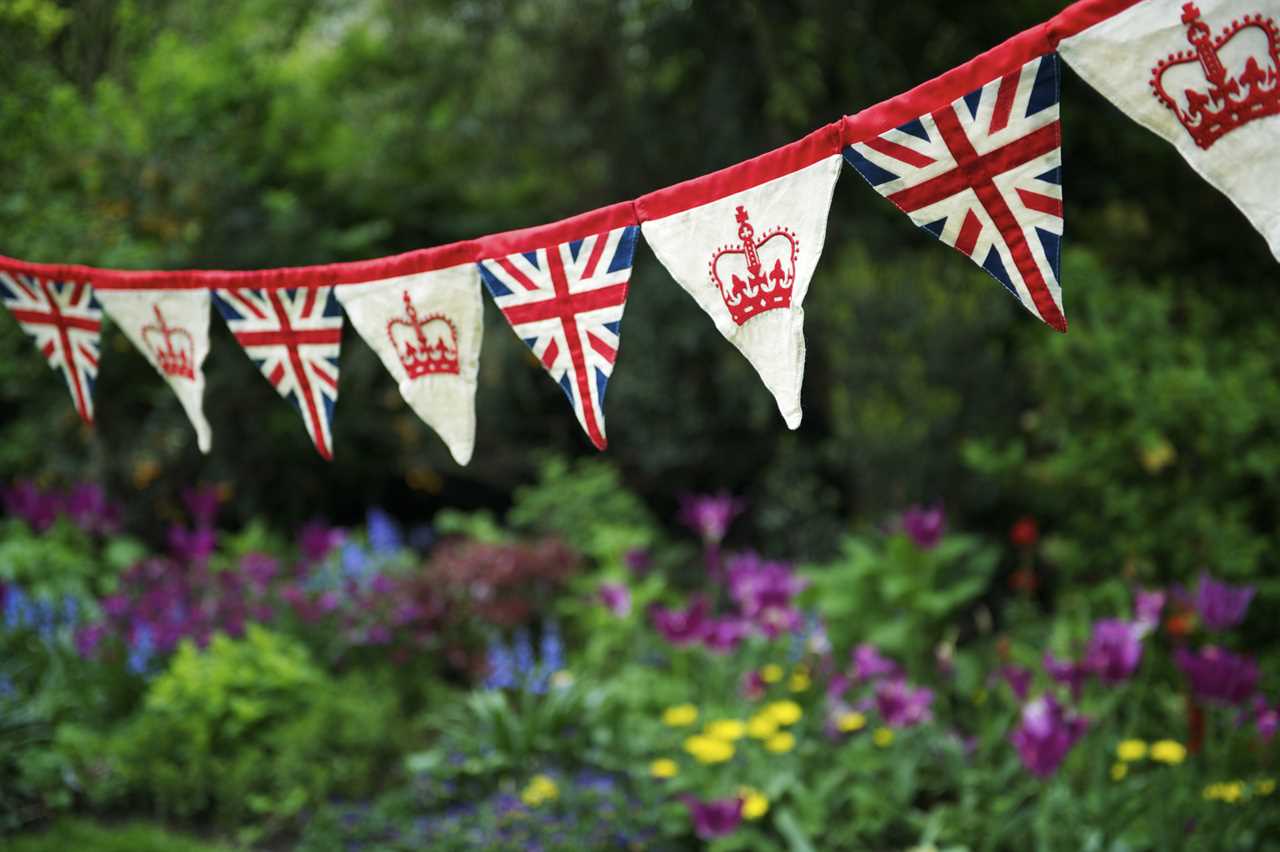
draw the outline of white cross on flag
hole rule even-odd
[[[1072,69],[1133,119],[1173,144],[1198,173],[1233,201],[1268,242],[1274,255],[1280,260],[1280,9],[1274,0],[1204,0],[1182,3],[1147,0],[1059,42],[1059,50]]]
[[[415,413],[440,436],[459,465],[468,464],[475,444],[475,399],[483,325],[483,308],[476,265],[469,262],[456,266],[376,281],[335,287],[336,296],[355,327],[397,382],[400,393]]]
[[[173,390],[196,432],[198,448],[207,454],[211,448],[211,428],[203,412],[204,377],[203,364],[209,352],[210,294],[207,289],[195,288],[168,290],[136,289],[115,290],[103,287],[96,292],[105,311]]]
[[[798,428],[802,415],[800,396],[804,367],[803,302],[823,247],[832,195],[840,170],[840,128],[835,123],[799,141],[733,167],[643,197],[637,201],[644,237],[673,278],[712,319],[718,331],[744,354],[774,397],[788,428]]]
[[[77,412],[85,424],[93,423],[93,388],[96,380],[100,355],[99,343],[103,315],[91,286],[83,281],[57,281],[22,272],[0,268],[0,298],[24,332],[31,337],[51,367],[61,372],[66,382]]]

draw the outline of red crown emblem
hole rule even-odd
[[[414,379],[431,374],[458,374],[460,370],[457,343],[457,329],[453,322],[442,314],[432,314],[420,318],[406,290],[403,295],[406,314],[393,319],[387,325],[388,336],[410,379]]]
[[[709,262],[711,281],[718,289],[735,323],[740,326],[752,318],[770,310],[790,307],[798,250],[798,240],[790,230],[781,227],[773,228],[757,238],[745,207],[740,206],[735,210],[741,244],[720,247]]]
[[[1209,26],[1200,17],[1200,11],[1194,3],[1185,3],[1181,22],[1187,26],[1186,37],[1194,49],[1171,54],[1156,65],[1150,82],[1155,96],[1173,112],[1202,149],[1208,149],[1217,139],[1252,120],[1280,113],[1280,29],[1274,20],[1257,13],[1234,21],[1215,38]]]
[[[194,381],[194,346],[192,337],[184,328],[167,325],[158,305],[152,305],[157,323],[143,325],[141,329],[142,340],[154,357],[157,366],[165,376],[179,377]]]

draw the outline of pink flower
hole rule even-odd
[[[766,685],[761,675],[758,670],[751,670],[744,673],[741,681],[740,694],[748,700],[754,701],[763,697],[766,691]]]
[[[726,617],[718,619],[711,619],[707,621],[703,633],[702,642],[708,649],[718,653],[728,653],[736,649],[751,632],[751,624],[742,618]]]
[[[1270,742],[1280,727],[1280,703],[1269,706],[1263,695],[1259,694],[1254,696],[1253,706],[1254,714],[1254,720],[1259,736],[1264,743]]]
[[[1254,693],[1258,684],[1259,672],[1257,664],[1251,659],[1215,646],[1207,646],[1194,653],[1184,648],[1178,648],[1175,652],[1175,663],[1189,679],[1193,692],[1200,698],[1233,705],[1244,704]]]
[[[1155,590],[1151,591],[1139,589],[1134,594],[1134,616],[1135,622],[1143,626],[1145,632],[1149,632],[1158,626],[1161,614],[1165,605],[1167,594],[1162,590]]]
[[[1019,725],[1011,734],[1010,739],[1025,767],[1039,777],[1048,777],[1055,772],[1076,742],[1084,733],[1088,726],[1087,720],[1076,714],[1064,710],[1052,694],[1045,694],[1023,706]]]
[[[599,587],[598,595],[601,602],[610,612],[616,616],[624,618],[630,614],[632,606],[631,593],[626,585],[619,583],[604,583]]]
[[[1143,649],[1141,641],[1144,631],[1139,623],[1112,619],[1103,619],[1094,624],[1093,632],[1086,650],[1085,659],[1089,671],[1098,676],[1102,682],[1112,684],[1122,682],[1131,678],[1141,661]]]
[[[303,561],[310,566],[323,561],[331,551],[341,545],[345,537],[341,529],[330,527],[317,521],[313,521],[304,526],[299,535],[299,547]]]
[[[1244,620],[1255,590],[1252,586],[1234,586],[1215,580],[1206,573],[1201,573],[1195,597],[1195,608],[1205,628],[1212,631],[1221,631],[1237,626]]]
[[[1089,677],[1089,670],[1085,665],[1069,659],[1059,660],[1047,651],[1043,658],[1043,667],[1051,679],[1058,683],[1069,686],[1072,698],[1078,700],[1082,691],[1084,682]]]
[[[793,599],[805,586],[804,580],[796,576],[788,564],[764,560],[756,553],[744,553],[731,558],[726,569],[730,594],[743,616],[751,621],[768,637],[775,638],[783,633],[796,630],[803,622],[803,616],[792,605]]]
[[[931,720],[932,716],[930,707],[933,699],[933,692],[927,688],[913,689],[904,679],[895,679],[881,682],[876,688],[875,697],[876,707],[881,717],[889,726],[899,728],[910,727]]]
[[[707,624],[707,604],[704,598],[698,597],[693,600],[685,610],[671,609],[655,604],[649,609],[649,616],[655,629],[671,644],[682,647],[694,644],[703,638]]]
[[[892,677],[896,676],[901,672],[897,663],[881,654],[875,645],[865,642],[858,645],[854,650],[852,654],[855,678],[860,681],[867,681],[887,676]]]
[[[696,833],[700,839],[708,840],[729,835],[735,831],[741,822],[742,816],[742,800],[738,798],[715,800],[703,802],[687,794],[680,798],[688,809],[693,820]]]
[[[1003,666],[998,674],[1006,681],[1016,697],[1020,701],[1025,701],[1032,682],[1033,674],[1030,670],[1017,666]]]
[[[926,508],[914,504],[904,512],[901,519],[903,530],[920,550],[929,550],[935,547],[941,539],[945,525],[945,514],[940,505]]]
[[[681,520],[702,538],[705,543],[717,544],[723,540],[732,521],[742,510],[742,501],[723,493],[716,495],[697,495],[683,498],[680,516]]]

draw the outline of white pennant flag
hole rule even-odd
[[[204,382],[203,363],[209,351],[210,293],[205,289],[153,290],[113,290],[100,288],[96,294],[103,309],[165,380],[177,396],[196,432],[199,449],[207,454],[211,447],[211,429],[203,411]]]
[[[838,126],[831,126],[787,147],[707,177],[652,194],[637,201],[643,235],[667,270],[713,320],[718,331],[744,354],[773,396],[789,429],[799,427],[802,415],[800,396],[804,367],[803,302],[823,247],[832,195],[841,167]]]
[[[466,465],[472,456],[475,439],[475,397],[483,328],[479,271],[475,263],[466,264],[372,282],[336,286],[335,294],[360,335],[376,353],[397,382],[401,395],[416,414],[440,436],[459,465]]]
[[[1183,3],[1146,0],[1059,43],[1060,54],[1076,72],[1129,116],[1173,144],[1203,178],[1227,195],[1267,240],[1275,256],[1280,259],[1280,15],[1275,0],[1205,0]]]

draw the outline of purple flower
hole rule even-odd
[[[198,486],[185,489],[182,494],[182,500],[191,518],[197,527],[213,527],[215,520],[220,500],[218,488],[214,486]]]
[[[1280,727],[1280,703],[1269,706],[1264,696],[1260,694],[1254,696],[1253,703],[1254,722],[1260,737],[1264,743],[1270,742]]]
[[[1104,619],[1096,622],[1085,653],[1085,664],[1089,671],[1098,676],[1102,682],[1112,684],[1122,682],[1132,677],[1141,661],[1143,649],[1141,640],[1144,630],[1138,623],[1114,619]]]
[[[82,483],[73,487],[67,494],[62,510],[71,521],[82,530],[89,533],[102,535],[114,532],[119,528],[119,509],[108,502],[102,487],[91,483]]]
[[[1194,653],[1184,648],[1178,648],[1175,652],[1175,662],[1188,678],[1193,692],[1200,698],[1239,706],[1255,693],[1259,676],[1257,664],[1251,659],[1215,646],[1207,646]]]
[[[41,532],[52,526],[61,511],[61,500],[55,492],[42,490],[32,482],[23,480],[4,490],[3,501],[6,513],[23,520],[35,531]]]
[[[1195,608],[1206,629],[1214,631],[1222,631],[1236,626],[1243,621],[1255,592],[1252,586],[1233,586],[1215,580],[1206,573],[1201,573],[1195,596]]]
[[[649,615],[655,629],[669,642],[677,646],[688,646],[700,641],[705,633],[707,622],[707,604],[703,598],[697,597],[684,610],[670,609],[654,604],[649,611]]]
[[[330,553],[334,549],[342,543],[345,537],[343,531],[338,528],[333,528],[316,520],[305,525],[299,533],[299,548],[303,561],[310,566],[323,561]]]
[[[881,654],[875,645],[865,642],[860,644],[853,650],[852,657],[855,679],[862,681],[873,680],[882,677],[895,677],[901,672],[897,663]]]
[[[1025,767],[1035,775],[1042,778],[1050,776],[1055,772],[1077,740],[1083,735],[1088,725],[1087,719],[1064,710],[1052,694],[1045,694],[1024,705],[1021,715],[1020,723],[1010,736],[1010,740],[1017,750]]]
[[[699,535],[705,543],[717,544],[723,540],[732,521],[742,510],[742,501],[723,493],[716,495],[697,495],[683,498],[680,514],[680,520]]]
[[[401,549],[404,544],[403,536],[398,524],[386,511],[375,507],[370,509],[367,514],[367,534],[370,547],[375,554],[382,554],[393,553]]]
[[[935,547],[941,539],[945,525],[945,514],[940,505],[926,508],[914,504],[904,512],[901,518],[902,527],[907,536],[922,550],[929,550]]]
[[[632,605],[630,589],[625,585],[620,583],[604,583],[599,587],[598,594],[600,601],[613,615],[624,618],[630,614]]]
[[[1069,686],[1072,698],[1078,700],[1082,691],[1084,683],[1090,673],[1088,668],[1085,664],[1068,659],[1058,660],[1049,652],[1045,652],[1043,659],[1043,667],[1051,679],[1058,683]]]
[[[728,653],[736,649],[741,642],[751,633],[751,624],[743,619],[731,617],[716,619],[709,619],[706,623],[702,639],[703,644],[710,650],[719,653]]]
[[[206,527],[189,530],[177,525],[170,527],[168,538],[171,552],[177,561],[195,564],[204,564],[216,549],[217,534],[213,529]]]
[[[1031,685],[1033,674],[1030,670],[1022,667],[1009,665],[1001,668],[999,674],[1006,681],[1016,697],[1020,702],[1025,701]]]
[[[1158,626],[1161,614],[1165,605],[1167,596],[1164,590],[1155,590],[1151,591],[1140,589],[1135,592],[1134,599],[1134,620],[1145,628],[1145,632],[1149,632]]]
[[[763,560],[755,552],[732,556],[727,567],[727,576],[730,595],[745,618],[749,619],[768,637],[775,638],[782,633],[798,629],[803,623],[803,616],[792,605],[793,597],[804,588],[805,582],[795,575],[788,564]]]
[[[107,631],[106,625],[99,623],[82,626],[74,634],[74,644],[78,654],[85,659],[90,659],[95,655],[96,651]]]
[[[708,840],[729,835],[736,830],[742,819],[742,800],[738,798],[715,800],[703,802],[687,794],[680,798],[688,809],[693,820],[696,833],[701,839]]]
[[[752,701],[758,700],[764,696],[767,688],[766,684],[759,671],[754,669],[744,673],[741,680],[740,689],[740,693],[743,698]]]
[[[641,548],[631,548],[624,555],[623,559],[625,564],[635,577],[640,578],[646,575],[651,568],[652,558],[650,553],[647,549]]]
[[[899,728],[910,727],[932,719],[930,706],[933,699],[933,692],[927,688],[913,689],[904,679],[892,679],[880,683],[876,688],[875,697],[876,709],[888,726]]]
[[[255,552],[244,554],[240,562],[240,569],[249,579],[252,583],[261,588],[266,587],[278,572],[279,566],[277,560],[266,554]]]

